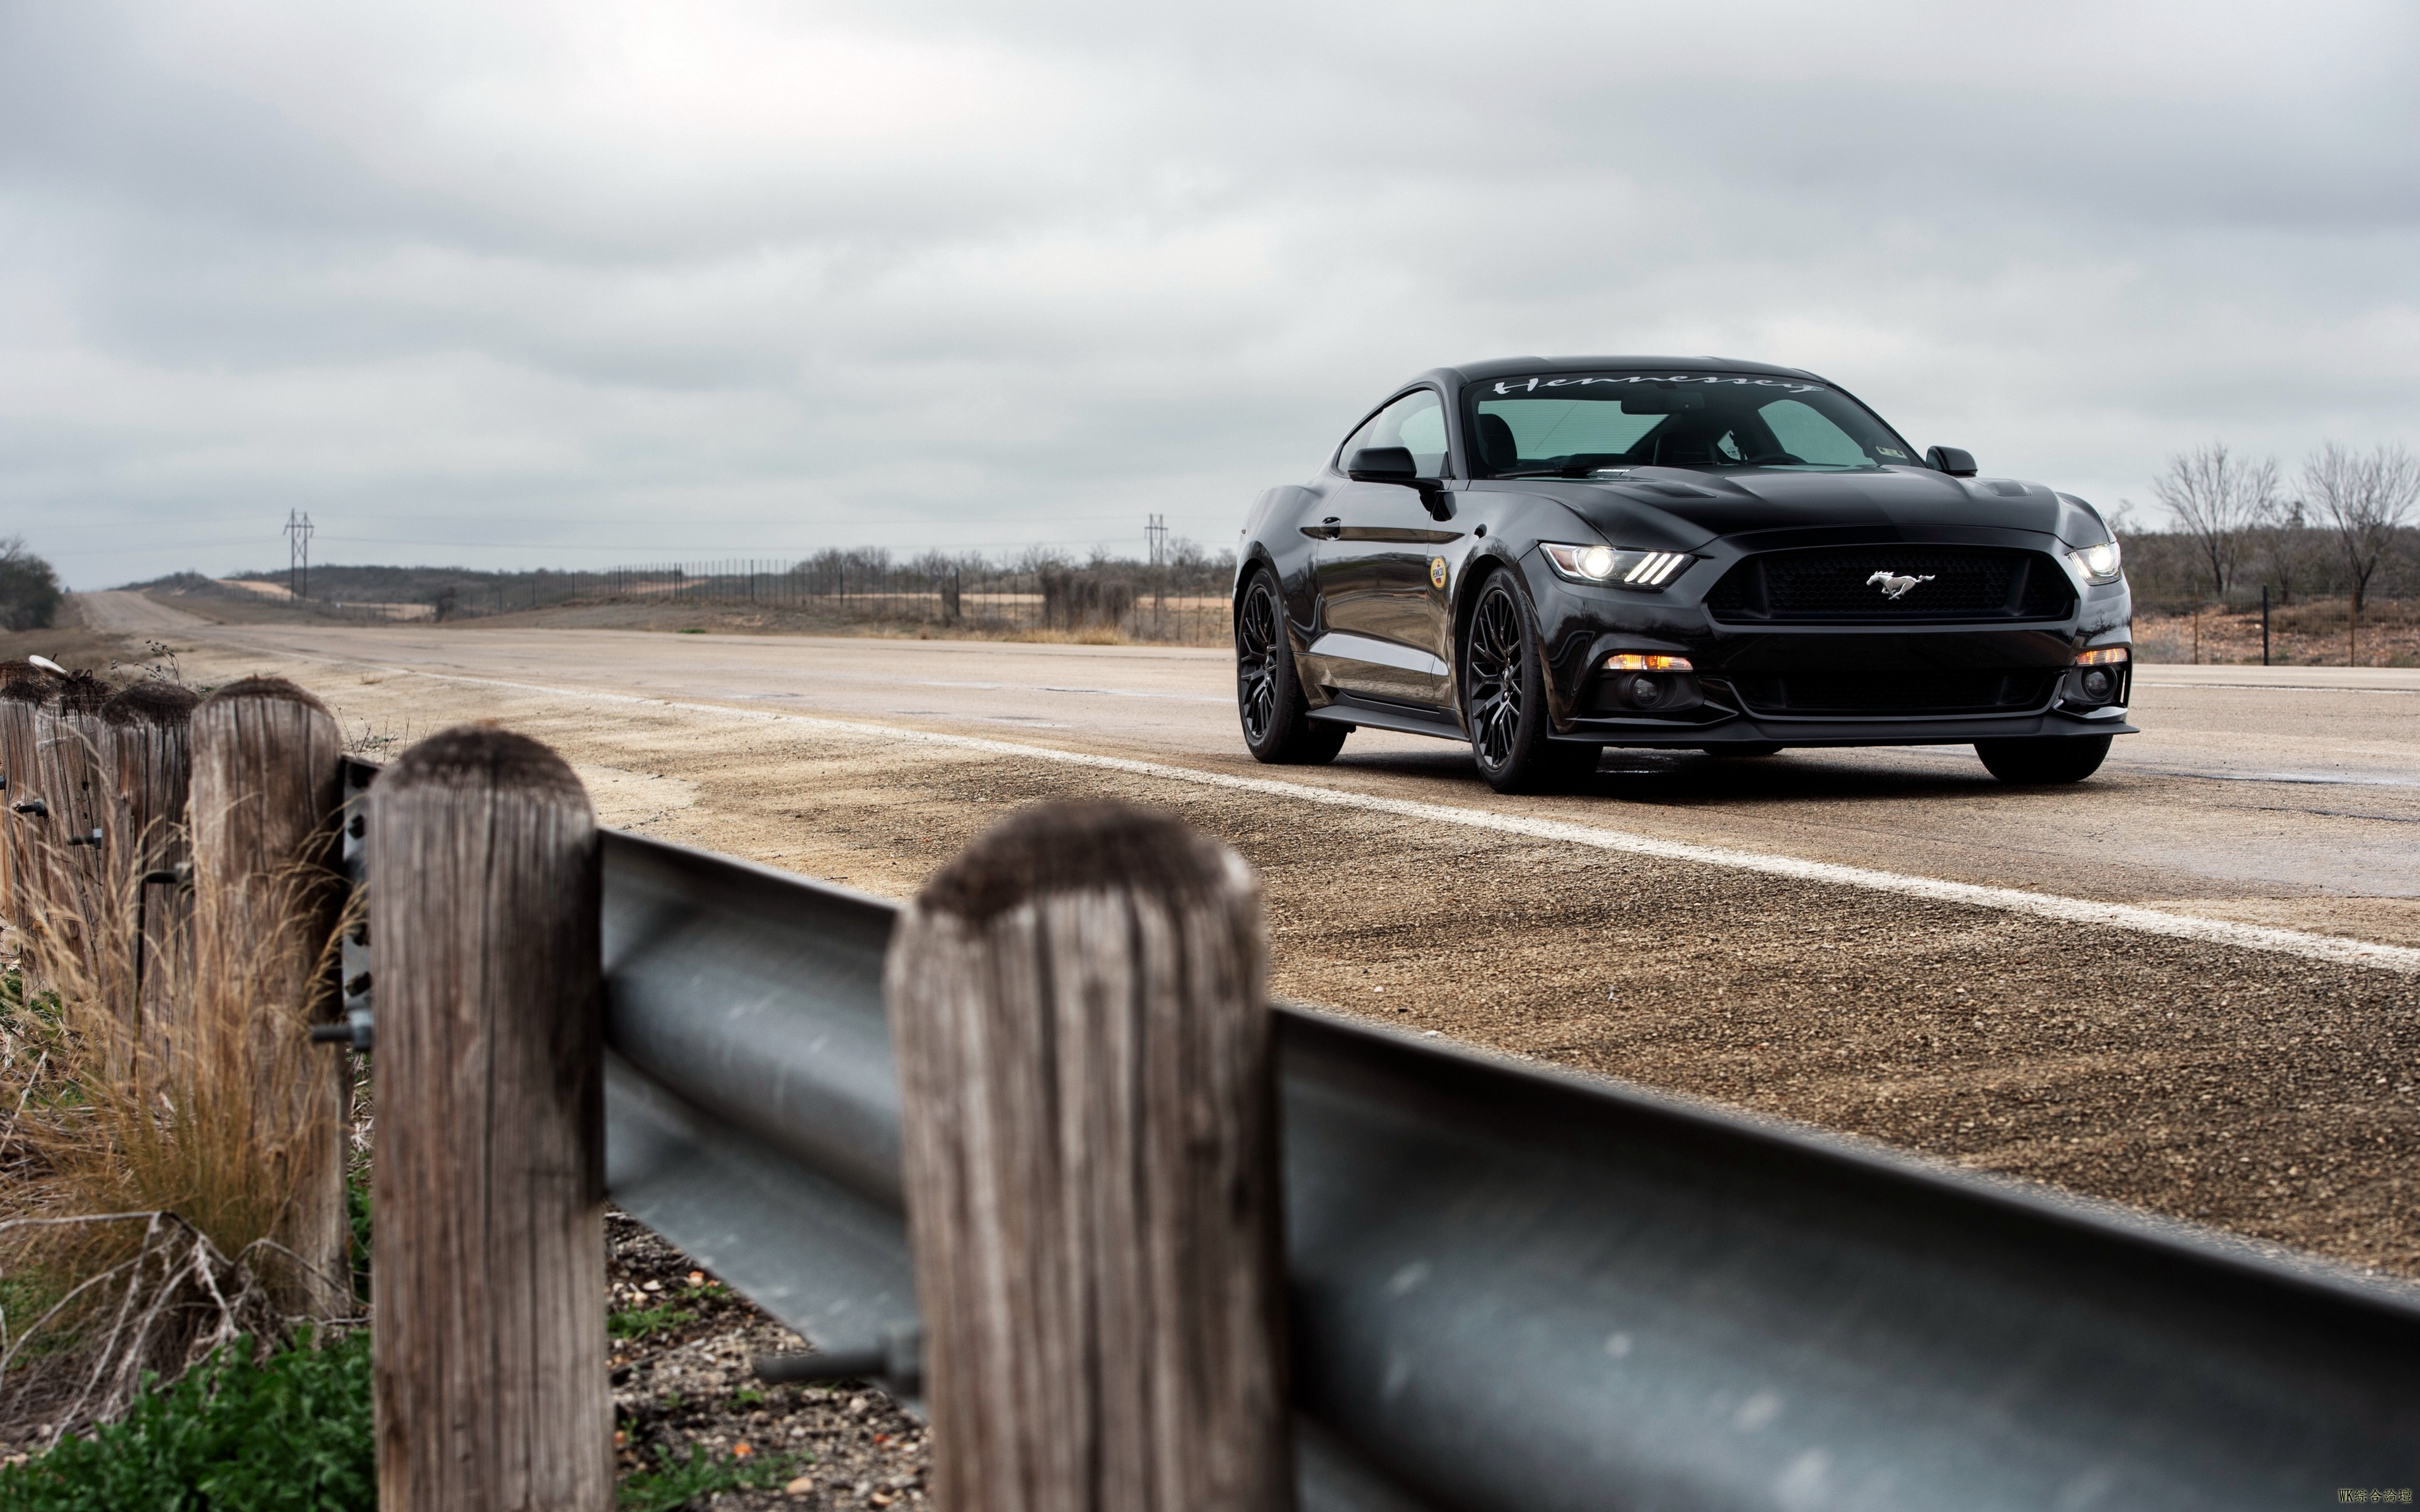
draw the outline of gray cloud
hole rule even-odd
[[[1222,543],[1258,486],[1302,475],[1388,383],[1435,363],[1524,351],[1723,352],[1817,367],[1910,431],[2108,502],[2141,492],[2164,453],[2215,435],[2293,457],[2323,438],[2412,440],[2420,380],[2420,13],[2394,1],[2277,11],[2158,5],[1727,7],[1234,5],[1156,13],[1104,4],[402,6],[342,13],[284,1],[60,6],[0,0],[0,514],[84,584],[274,559],[287,508],[311,509],[331,559],[547,563],[845,545],[1138,544],[1145,512]]]

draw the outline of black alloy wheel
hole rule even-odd
[[[1248,748],[1262,763],[1283,764],[1319,764],[1334,759],[1352,727],[1342,724],[1311,719],[1284,625],[1282,602],[1275,576],[1264,566],[1252,574],[1238,609],[1235,633],[1238,712]]]
[[[1976,741],[1975,751],[1992,775],[2007,783],[2025,785],[2047,785],[2077,782],[2091,776],[2102,764],[2111,748],[2114,736],[2037,737]]]
[[[1601,752],[1597,747],[1552,742],[1542,651],[1533,619],[1510,573],[1498,571],[1482,585],[1466,633],[1462,664],[1464,712],[1479,770],[1492,787],[1506,793],[1548,790],[1569,785],[1593,771]]]

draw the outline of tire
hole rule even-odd
[[[1699,748],[1707,755],[1721,758],[1733,758],[1744,759],[1767,757],[1780,753],[1786,748],[1779,742],[1740,742],[1726,745]]]
[[[1249,751],[1261,763],[1276,764],[1320,764],[1331,761],[1339,752],[1351,727],[1310,718],[1284,622],[1281,594],[1275,575],[1264,566],[1250,576],[1238,607],[1235,638],[1239,721]]]
[[[1554,791],[1575,786],[1596,769],[1602,748],[1552,742],[1542,648],[1534,618],[1512,574],[1498,570],[1482,582],[1464,636],[1460,672],[1464,708],[1480,773],[1495,790],[1508,793]]]
[[[2102,765],[2115,737],[2103,735],[2088,737],[2040,737],[1978,741],[1975,743],[1976,753],[1993,777],[2010,784],[2038,785],[2072,783],[2089,777]]]

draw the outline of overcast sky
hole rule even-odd
[[[1424,366],[1517,353],[1714,353],[1816,368],[1907,432],[2109,505],[2142,500],[2165,453],[2215,436],[2293,461],[2322,439],[2420,444],[2420,5],[1521,3],[813,4],[0,0],[0,535],[21,531],[78,586],[284,563],[287,510],[311,512],[318,561],[569,565],[853,547],[1140,548],[1147,513],[1213,548],[1230,544],[1257,488],[1307,476],[1367,405]]]

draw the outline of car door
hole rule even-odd
[[[1446,640],[1450,620],[1445,594],[1431,567],[1438,547],[1458,539],[1461,532],[1433,516],[1423,499],[1436,492],[1448,461],[1443,400],[1425,387],[1401,395],[1364,424],[1339,451],[1338,465],[1344,469],[1362,449],[1399,446],[1410,451],[1425,488],[1400,484],[1347,480],[1329,494],[1313,555],[1313,568],[1322,602],[1324,631],[1309,649],[1324,682],[1340,691],[1435,708],[1450,708],[1452,696]]]

